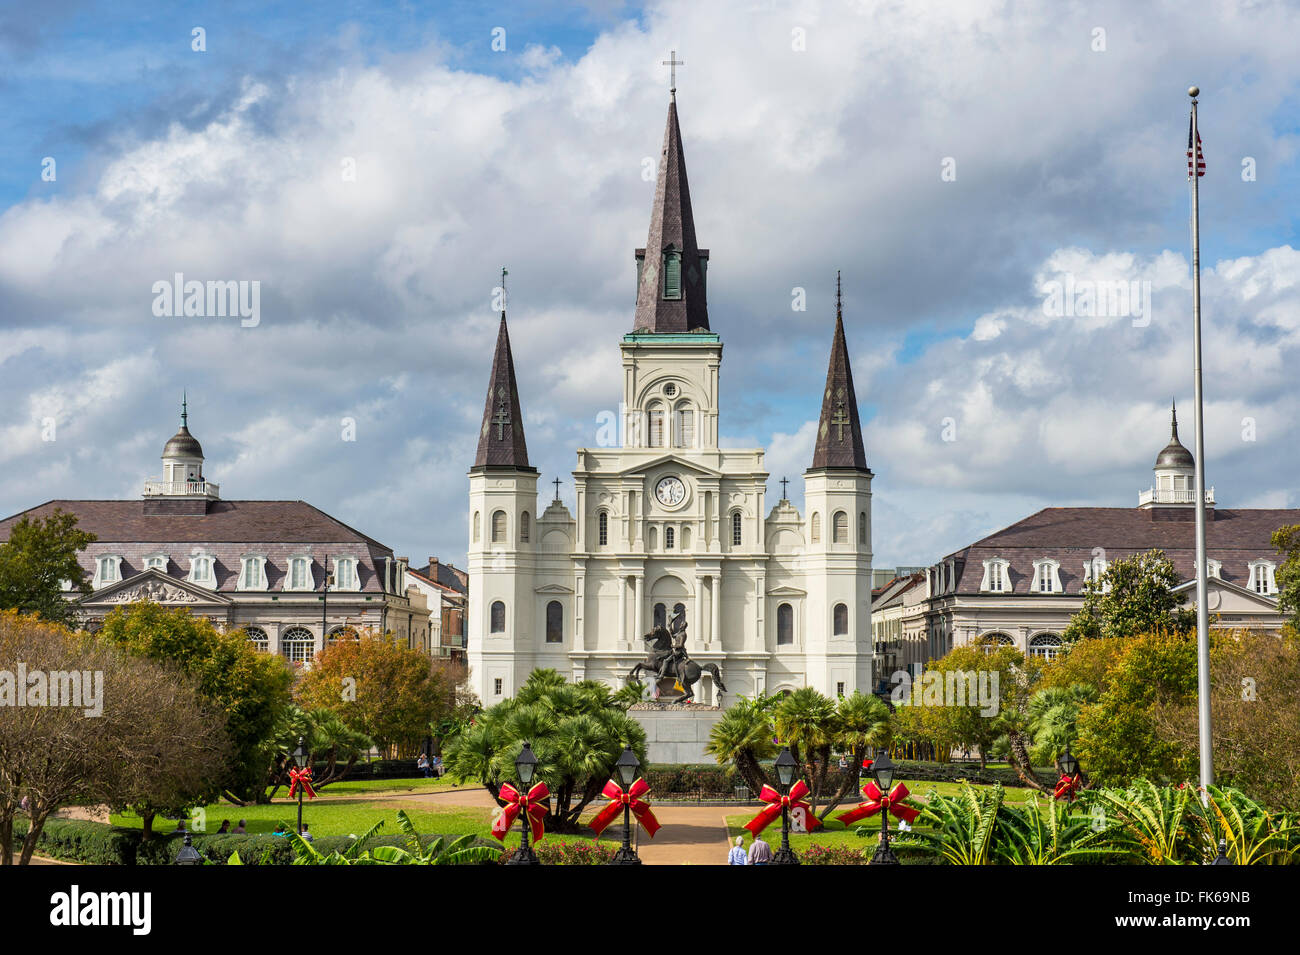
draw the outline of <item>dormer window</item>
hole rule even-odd
[[[1110,588],[1109,583],[1104,581],[1104,577],[1107,567],[1107,562],[1104,557],[1096,556],[1083,564],[1083,579],[1085,584],[1092,584],[1095,588],[1100,582],[1101,592],[1108,592]]]
[[[1035,571],[1033,589],[1034,593],[1061,593],[1063,589],[1059,577],[1059,562],[1048,557],[1034,561]]]
[[[267,589],[267,582],[265,572],[266,557],[262,555],[243,555],[241,559],[241,570],[237,585],[238,591],[263,591]]]
[[[1216,579],[1221,579],[1221,562],[1214,559],[1207,558],[1207,573],[1209,578]]]
[[[207,554],[196,554],[191,557],[189,573],[187,579],[193,583],[210,588],[215,586],[214,558]]]
[[[307,555],[295,555],[289,559],[288,572],[285,579],[284,590],[289,591],[314,591],[314,579],[311,568],[311,558]]]
[[[108,584],[119,582],[121,578],[120,567],[122,559],[121,555],[102,555],[96,559],[96,571],[92,586],[96,590]]]
[[[1001,557],[983,561],[984,573],[980,588],[981,592],[998,593],[1010,592],[1011,588],[1009,578],[1009,562]]]
[[[681,269],[681,252],[670,248],[664,252],[662,274],[663,278],[662,297],[666,300],[678,300],[682,298]]]
[[[344,591],[356,591],[360,589],[356,557],[342,557],[335,560],[334,589]]]
[[[1257,594],[1267,596],[1275,596],[1277,592],[1274,574],[1275,566],[1273,562],[1265,560],[1257,560],[1249,563],[1249,588]]]
[[[168,569],[169,563],[168,555],[159,553],[146,556],[143,563],[144,570],[156,569],[166,573]]]

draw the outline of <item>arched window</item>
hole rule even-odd
[[[530,517],[529,512],[525,511],[521,513],[520,528],[520,540],[523,544],[529,542],[530,530]]]
[[[811,541],[818,544],[821,540],[821,518],[819,513],[813,512],[811,520]]]
[[[838,544],[847,543],[847,514],[842,511],[837,511],[833,517],[832,543]]]
[[[546,643],[561,643],[563,639],[563,608],[561,603],[555,599],[547,603],[546,614]]]
[[[480,539],[480,512],[474,512],[472,520],[472,542],[477,543]]]
[[[1063,647],[1063,642],[1060,636],[1053,633],[1042,633],[1032,638],[1029,645],[1029,650],[1031,657],[1038,657],[1046,660],[1050,660],[1060,653]]]
[[[648,443],[650,447],[665,447],[665,411],[661,405],[655,404],[650,407],[648,414]]]
[[[978,642],[986,655],[1001,647],[1008,646],[1014,646],[1014,640],[1007,634],[999,632],[995,632],[984,635]]]
[[[864,511],[859,513],[858,528],[858,542],[859,546],[863,546],[868,542],[867,523],[867,513]]]
[[[662,628],[666,627],[666,606],[662,603],[655,603],[652,616],[653,620],[653,627],[658,628]]]
[[[681,405],[676,411],[676,417],[675,426],[676,430],[674,444],[680,448],[690,448],[695,446],[695,411],[688,405]]]
[[[505,604],[500,600],[492,602],[490,609],[490,633],[505,633]]]
[[[289,661],[293,663],[305,663],[311,660],[314,652],[314,635],[308,630],[301,627],[293,627],[288,629],[281,634],[281,653]]]
[[[675,300],[682,298],[681,273],[681,252],[670,248],[663,252],[663,286],[662,293],[664,299]]]
[[[314,589],[314,580],[311,571],[311,559],[306,556],[296,556],[290,558],[284,590],[305,591]]]
[[[684,604],[680,602],[674,604],[673,609],[673,616],[675,617],[680,614],[684,617],[686,609]]]
[[[732,546],[740,546],[743,540],[742,533],[743,526],[741,513],[737,512],[733,512],[731,519],[732,529]]]
[[[247,626],[243,628],[249,641],[257,651],[266,652],[269,650],[269,639],[266,631],[258,627],[252,626]]]
[[[666,550],[674,549],[675,543],[675,529],[671,526],[667,526],[664,531],[664,545]]]
[[[793,645],[793,609],[789,603],[781,603],[777,609],[777,645]]]
[[[609,525],[608,512],[601,510],[598,515],[598,543],[601,547],[608,545],[609,533],[608,535]]]
[[[506,515],[504,511],[498,510],[493,513],[491,521],[491,543],[504,543],[506,540]]]
[[[833,632],[835,636],[843,636],[848,634],[849,630],[847,605],[843,603],[837,603],[833,609]]]
[[[331,643],[338,640],[359,640],[359,633],[354,627],[347,625],[335,627],[335,628],[328,633],[327,640]]]

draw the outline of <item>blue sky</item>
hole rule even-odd
[[[1295,3],[1220,3],[1191,17],[1182,3],[944,4],[722,2],[707,4],[240,3],[179,5],[60,3],[0,7],[0,512],[10,514],[53,497],[135,497],[174,426],[180,392],[189,389],[193,426],[226,497],[303,497],[414,558],[462,559],[464,492],[495,330],[489,299],[502,263],[511,269],[511,317],[531,453],[545,480],[573,468],[573,448],[592,442],[597,415],[618,401],[618,339],[631,325],[632,249],[644,243],[652,185],[639,174],[663,136],[668,50],[683,58],[679,100],[699,241],[711,249],[710,318],[725,343],[722,432],[726,443],[765,446],[774,482],[806,468],[830,339],[834,271],[844,269],[847,329],[875,484],[877,563],[926,563],[1044,505],[1133,503],[1165,438],[1168,397],[1190,403],[1187,184],[1182,172],[1189,82],[1203,87],[1201,129],[1211,174],[1202,182],[1210,477],[1224,506],[1300,506],[1293,478],[1300,459],[1293,376],[1300,340],[1297,228],[1300,10]],[[264,319],[259,326],[152,316],[150,286],[180,270],[190,277],[261,281]],[[1043,314],[1044,283],[1062,279],[1151,282],[1151,323],[1104,315],[1066,321]],[[358,421],[358,441],[339,442],[341,418]],[[808,311],[791,311],[793,289],[807,289]],[[41,440],[41,421],[58,420],[58,440]],[[356,182],[339,183],[343,160],[356,162]],[[205,28],[206,52],[191,50],[192,28]],[[56,181],[41,179],[44,157],[56,159]],[[945,157],[956,159],[955,181],[940,179]],[[1258,423],[1256,440],[1241,440],[1245,418]],[[506,50],[491,49],[495,28],[506,30]],[[939,438],[950,417],[958,440]]]

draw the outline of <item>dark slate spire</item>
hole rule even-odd
[[[637,249],[639,281],[634,326],[636,332],[678,333],[709,329],[706,298],[706,266],[709,250],[699,250],[696,239],[675,96],[670,103],[646,249]]]
[[[498,338],[490,375],[485,407],[474,468],[533,470],[529,465],[519,399],[504,307],[501,314]]]
[[[837,272],[836,322],[812,468],[847,468],[867,470],[858,410],[843,324],[839,277]]]

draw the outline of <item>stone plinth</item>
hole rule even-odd
[[[642,725],[647,734],[647,758],[650,763],[671,764],[714,763],[714,758],[705,754],[704,749],[708,742],[711,729],[722,717],[722,708],[700,704],[647,701],[632,706],[627,713]]]

